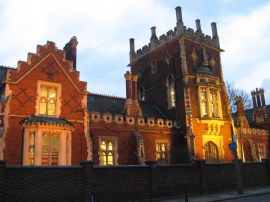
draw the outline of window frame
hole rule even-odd
[[[220,91],[218,87],[206,85],[198,85],[198,100],[199,114],[201,118],[207,118],[222,119],[223,116],[222,111],[222,105],[220,95]],[[202,97],[202,89],[206,89],[206,100],[204,101]],[[213,100],[213,96],[212,92],[215,92],[216,94],[216,100]],[[203,100],[205,104],[206,102],[206,106],[203,105]],[[213,112],[213,108],[215,110],[217,111],[215,112]],[[207,109],[203,110],[204,106]],[[203,112],[206,110],[207,114]],[[211,106],[214,105],[214,108]],[[215,109],[215,105],[216,105],[216,109]]]
[[[166,80],[167,93],[168,109],[171,109],[176,108],[176,96],[175,85],[174,78],[172,74],[169,74]]]
[[[36,111],[35,115],[40,116],[45,116],[56,117],[58,118],[61,112],[61,99],[62,85],[59,83],[44,81],[38,80],[37,83],[37,96],[36,107]],[[43,97],[41,95],[41,86],[53,87],[56,88],[55,108],[55,112],[54,115],[48,115],[48,113],[44,114],[40,114],[40,104],[41,100]],[[49,105],[48,101],[47,104],[48,105]],[[47,107],[48,109],[48,106]]]
[[[118,165],[118,138],[114,137],[113,137],[101,136],[103,137],[99,137],[99,153],[98,151],[99,157],[99,165],[104,166],[111,166]],[[106,147],[106,164],[103,164],[102,157],[102,152],[105,150],[102,150],[101,146],[103,141],[107,142],[109,141],[113,142],[113,149],[111,150],[107,150],[107,144]],[[113,164],[108,164],[108,157],[107,152],[110,152],[108,151],[113,151]]]
[[[168,140],[166,139],[167,140],[161,139],[157,140],[156,141],[155,146],[156,160],[158,164],[169,164],[170,162],[170,145]],[[166,144],[165,151],[158,151],[158,149],[156,148],[161,148],[160,144],[161,145],[162,144]],[[163,154],[165,154],[166,158],[165,156],[165,159],[164,159],[159,158],[158,160],[158,153]]]

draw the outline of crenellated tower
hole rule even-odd
[[[130,66],[132,75],[138,75],[138,97],[156,105],[171,119],[176,120],[181,125],[182,133],[175,135],[176,148],[173,152],[181,155],[176,157],[177,161],[183,161],[195,159],[205,159],[210,162],[217,161],[226,161],[232,158],[230,153],[225,145],[231,141],[230,124],[231,119],[228,104],[228,100],[224,83],[220,55],[221,51],[216,22],[211,23],[212,33],[212,37],[204,34],[199,19],[195,20],[196,26],[196,30],[188,28],[184,25],[181,7],[176,7],[176,27],[157,38],[157,30],[155,26],[151,27],[151,34],[149,43],[136,51],[134,38],[130,39]]]

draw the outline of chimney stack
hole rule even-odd
[[[194,22],[196,22],[196,27],[197,31],[201,33],[202,32],[201,27],[200,19],[198,19]]]
[[[73,63],[73,69],[76,70],[76,61],[77,51],[77,47],[78,43],[77,38],[76,36],[73,36],[70,40],[65,46],[64,49],[66,52],[66,58],[67,60],[71,60]]]
[[[212,38],[216,40],[218,48],[219,47],[220,47],[218,34],[217,29],[216,23],[214,22],[211,23],[212,33]]]
[[[134,38],[130,38],[129,40],[130,44],[130,63],[132,63],[135,59],[136,56],[135,51],[135,47]]]
[[[182,14],[181,7],[178,6],[175,8],[176,12],[176,22],[177,30],[179,34],[183,33],[184,29],[184,25],[182,17]]]
[[[183,24],[182,15],[181,7],[177,6],[175,9],[176,11],[176,15],[177,25]]]

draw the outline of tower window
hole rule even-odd
[[[167,88],[167,97],[169,108],[174,108],[176,105],[175,93],[175,89],[174,80],[172,75],[169,75],[166,82]]]

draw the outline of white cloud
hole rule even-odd
[[[270,62],[269,54],[270,50],[270,38],[269,34],[270,30],[269,24],[270,20],[270,2],[262,7],[256,9],[252,12],[246,15],[237,15],[227,16],[219,27],[222,48],[224,48],[226,52],[222,54],[223,69],[225,80],[234,81],[237,87],[241,88],[249,92],[257,87],[262,87],[262,80],[270,78],[270,70],[269,72]]]
[[[78,69],[81,73],[81,79],[87,81],[89,91],[99,92],[124,96],[125,92],[124,79],[123,75],[128,68],[126,66],[129,61],[129,38],[134,37],[136,50],[149,43],[151,26],[156,26],[158,36],[174,28],[176,21],[174,9],[179,2],[175,0],[166,1],[156,0],[102,0],[98,1],[80,0],[8,0],[0,3],[0,42],[1,46],[0,55],[1,64],[6,65],[16,66],[18,60],[26,60],[28,52],[35,52],[37,44],[45,44],[47,40],[54,41],[60,50],[73,35],[77,36],[79,42],[78,49]],[[262,79],[268,79],[266,65],[268,65],[267,55],[270,46],[269,27],[270,18],[269,14],[270,4],[258,9],[254,8],[254,12],[244,15],[234,15],[222,13],[223,19],[218,16],[210,21],[217,21],[222,48],[226,50],[222,57],[225,80],[235,81],[238,86],[249,90],[259,86],[251,86],[261,84]],[[224,8],[225,4],[236,4],[229,1],[206,1],[203,5],[200,1],[192,0],[191,3],[181,2],[184,22],[187,27],[195,27],[194,20],[199,17],[202,21],[202,28],[208,35],[210,30],[210,26],[206,19],[213,14],[210,10],[214,8],[217,15],[217,10],[230,10]],[[262,69],[263,74],[256,74],[255,80],[246,86],[245,82],[250,80],[255,71],[251,68]]]

